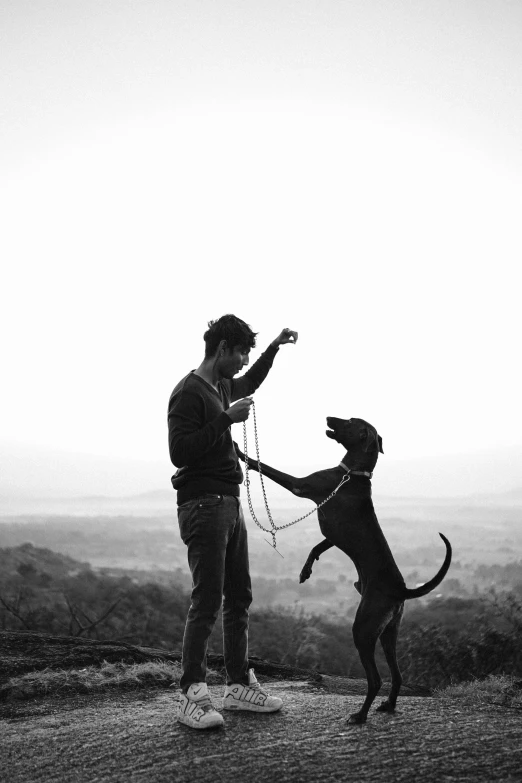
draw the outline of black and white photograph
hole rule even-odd
[[[522,403],[520,272],[522,261],[522,3],[511,0],[0,0],[0,255],[2,262],[0,425],[0,779],[6,783],[331,783],[509,782],[522,780]]]

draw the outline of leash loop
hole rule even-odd
[[[252,408],[254,428],[254,433],[256,453],[256,458],[266,513],[271,526],[270,529],[265,528],[256,517],[252,501],[250,490],[250,481],[248,459],[248,451],[246,421],[243,422],[243,434],[245,465],[245,479],[244,484],[247,490],[247,497],[250,513],[256,525],[262,530],[272,536],[272,544],[265,539],[270,546],[282,557],[285,557],[277,550],[276,539],[276,535],[277,531],[290,527],[305,519],[322,507],[337,494],[338,490],[346,483],[350,480],[350,469],[346,468],[346,472],[339,483],[326,499],[317,505],[312,510],[300,517],[290,522],[283,525],[276,525],[274,521],[269,507],[264,484],[264,479],[261,467],[255,405],[254,401],[252,401]]]

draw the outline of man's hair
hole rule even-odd
[[[249,325],[237,317],[231,314],[227,314],[217,319],[208,323],[208,330],[204,333],[205,349],[205,358],[209,358],[214,355],[221,341],[225,340],[227,344],[227,348],[230,350],[237,346],[246,349],[254,348],[256,344],[256,333],[253,332]]]

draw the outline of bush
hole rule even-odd
[[[487,595],[474,601],[473,613],[457,628],[452,625],[432,624],[424,626],[407,622],[399,638],[400,652],[399,663],[406,679],[428,687],[438,687],[454,683],[485,678],[491,675],[510,675],[516,677],[522,676],[522,603],[514,593],[498,594],[491,590]],[[443,616],[448,607],[442,607]]]
[[[476,706],[496,704],[500,706],[522,709],[522,680],[506,675],[489,675],[486,679],[460,683],[436,690],[435,695],[442,700],[452,700],[459,699],[465,704]]]

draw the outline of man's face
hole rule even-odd
[[[223,378],[231,379],[245,367],[249,364],[249,360],[250,348],[245,348],[241,346],[235,346],[234,348],[225,350],[225,353],[220,363],[220,371]]]

